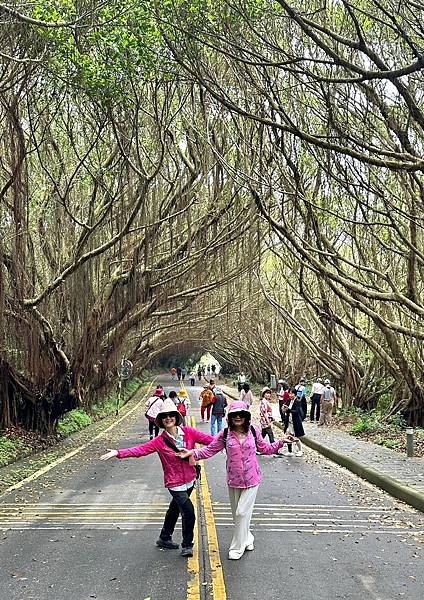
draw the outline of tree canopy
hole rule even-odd
[[[0,4],[0,118],[0,363],[1,427],[16,423],[49,432],[66,409],[89,405],[109,385],[121,356],[131,359],[138,370],[180,349],[209,350],[235,369],[245,368],[260,380],[271,371],[283,376],[330,374],[342,389],[343,402],[372,409],[382,395],[391,394],[391,412],[402,412],[413,425],[424,423],[423,288],[423,246],[424,8],[420,3],[371,0],[290,2],[264,0],[135,2],[51,1]]]

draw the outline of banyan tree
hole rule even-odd
[[[391,398],[390,412],[402,412],[413,425],[424,422],[423,231],[423,8],[418,4],[387,1],[293,2],[247,0],[239,3],[202,1],[77,3],[52,1],[26,4],[25,12],[12,3],[1,5],[0,103],[0,428],[17,424],[47,432],[70,407],[89,406],[110,384],[117,364],[124,355],[140,369],[181,347],[216,352],[229,367],[246,369],[260,381],[272,373],[282,376],[329,374],[342,391],[343,402],[372,409],[383,395]]]

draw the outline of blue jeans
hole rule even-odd
[[[212,413],[211,418],[211,435],[213,436],[215,435],[223,429],[223,416],[221,415],[213,415]]]

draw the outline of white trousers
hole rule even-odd
[[[244,552],[247,546],[253,544],[254,538],[250,530],[250,524],[258,488],[258,486],[254,487],[242,489],[229,487],[228,489],[231,508],[234,525],[234,532],[229,551],[234,554],[238,554],[241,556]]]

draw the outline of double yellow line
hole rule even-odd
[[[212,502],[205,469],[202,469],[202,476],[200,480],[200,485],[194,493],[194,502],[196,513],[196,522],[194,534],[195,543],[194,548],[194,556],[188,559],[188,571],[190,576],[187,587],[187,600],[200,600],[201,596],[201,587],[205,582],[200,582],[200,565],[199,554],[200,550],[199,521],[199,507],[201,501],[204,513],[207,535],[207,547],[211,577],[212,589],[212,596],[214,600],[226,600],[227,598],[224,576],[220,556],[217,532],[212,507]],[[196,427],[196,420],[194,416],[191,416],[190,421],[191,426]],[[180,388],[186,391],[184,382],[180,380]]]

